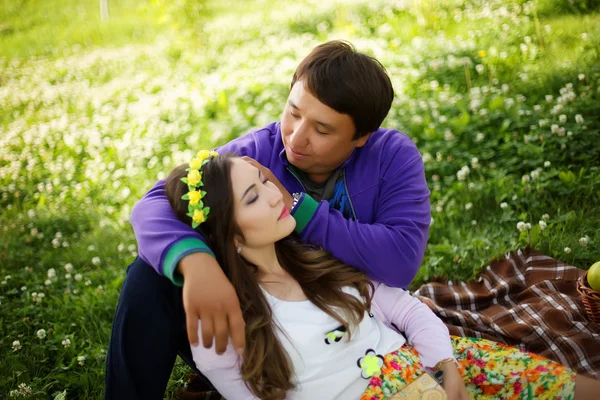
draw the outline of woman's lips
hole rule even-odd
[[[278,219],[279,220],[280,220],[290,215],[289,211],[285,205],[284,205],[281,213]]]

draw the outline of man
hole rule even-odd
[[[429,195],[420,154],[408,137],[398,131],[379,128],[391,106],[394,94],[391,82],[383,67],[377,60],[355,51],[347,42],[333,41],[316,47],[299,65],[293,77],[289,96],[280,121],[236,139],[217,150],[221,153],[236,153],[259,167],[283,192],[285,201],[297,222],[296,231],[305,242],[321,246],[346,263],[364,271],[372,278],[392,286],[406,287],[414,277],[422,260],[427,240],[430,217]],[[177,219],[164,193],[164,181],[159,181],[134,208],[131,219],[139,246],[140,257],[130,266],[116,313],[107,362],[107,398],[162,398],[177,354],[194,369],[189,344],[198,345],[198,319],[202,320],[202,342],[205,347],[215,346],[217,353],[225,351],[230,335],[232,344],[240,352],[244,346],[244,323],[236,294],[202,237],[189,226]]]

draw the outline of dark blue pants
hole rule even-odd
[[[107,357],[106,372],[106,399],[149,399],[162,399],[177,356],[178,355],[200,375],[193,361],[187,336],[185,315],[182,299],[182,288],[176,286],[166,278],[159,275],[139,257],[129,266],[115,314]],[[206,378],[202,377],[207,383],[207,390],[211,387]]]

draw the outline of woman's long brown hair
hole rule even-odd
[[[235,234],[242,235],[234,220],[233,190],[231,180],[232,155],[221,155],[211,159],[202,169],[205,196],[202,202],[211,209],[206,222],[196,228],[205,238],[237,293],[246,325],[246,346],[241,367],[241,374],[249,388],[258,398],[267,400],[284,399],[287,392],[295,387],[291,382],[293,371],[290,359],[276,335],[272,311],[259,283],[257,266],[246,261],[237,253],[234,241]],[[299,283],[305,295],[310,301],[345,327],[349,333],[358,325],[370,306],[374,286],[365,275],[354,268],[346,265],[327,252],[301,243],[295,236],[289,236],[275,243],[276,254],[282,268]],[[186,164],[173,170],[166,180],[166,192],[170,203],[179,219],[191,224],[191,219],[187,215],[189,202],[180,198],[188,191],[188,186],[179,179],[186,176]],[[343,291],[343,287],[353,287],[358,290],[362,299]]]

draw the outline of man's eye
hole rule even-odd
[[[299,115],[297,115],[290,111],[291,116],[295,118],[299,118]]]
[[[256,202],[256,201],[258,198],[258,196],[255,196],[255,197],[248,201],[247,204],[248,205],[252,204],[252,203]]]

